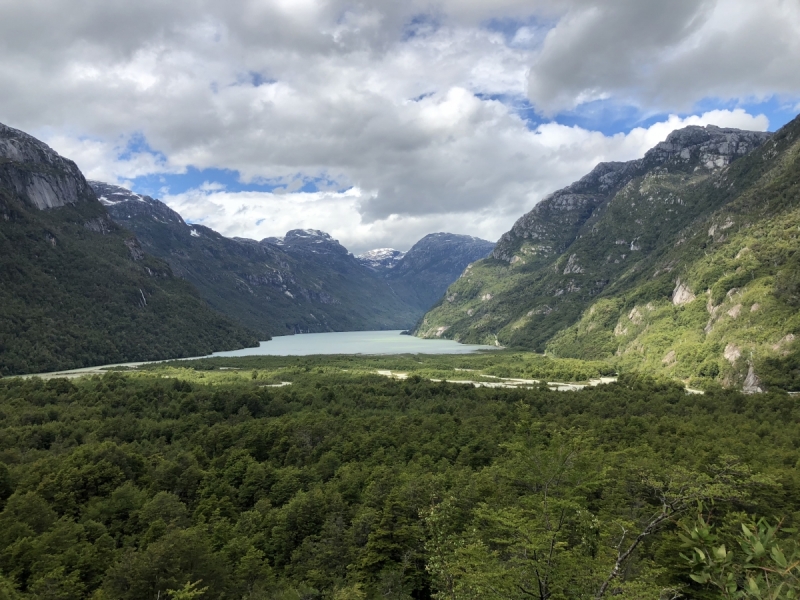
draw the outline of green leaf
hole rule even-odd
[[[771,551],[771,555],[774,561],[781,567],[785,569],[787,566],[787,561],[783,553],[777,545],[772,547]]]
[[[754,578],[751,577],[747,579],[748,591],[752,594],[758,596],[760,595],[760,590],[758,584]]]
[[[702,561],[706,561],[706,557],[704,553],[701,549],[697,548],[694,548],[695,551],[699,556]]]
[[[754,545],[754,555],[757,557],[763,556],[766,552],[764,547],[761,541],[759,539]]]

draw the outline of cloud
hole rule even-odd
[[[100,140],[56,134],[43,137],[45,142],[60,154],[69,158],[77,163],[87,179],[115,183],[123,183],[141,176],[157,174],[175,174],[184,172],[184,168],[172,165],[165,157],[148,150],[130,150],[130,140],[119,140],[116,144]]]
[[[740,109],[711,112],[696,117],[669,117],[642,129],[636,121],[657,108],[669,114],[712,94],[725,99],[785,91],[800,96],[800,86],[791,65],[798,61],[795,4],[766,0],[755,9],[743,0],[678,0],[669,4],[626,0],[428,0],[352,2],[348,0],[210,0],[115,2],[104,0],[0,0],[0,89],[4,90],[0,121],[36,134],[77,162],[90,178],[126,183],[142,176],[223,170],[238,173],[242,183],[277,185],[271,194],[226,191],[210,178],[205,188],[168,197],[187,216],[232,235],[276,235],[296,226],[333,230],[349,246],[406,246],[433,229],[496,238],[545,194],[582,176],[599,161],[634,159],[682,124],[706,122],[764,130],[767,122]],[[642,107],[617,136],[539,121],[527,99],[547,115],[605,97],[609,103]],[[307,182],[316,182],[319,194],[303,194]]]
[[[508,227],[508,215],[501,215],[487,210],[445,215],[438,214],[401,217],[395,214],[369,223],[362,222],[359,212],[359,205],[364,193],[354,188],[345,192],[329,192],[282,194],[262,192],[242,192],[208,191],[197,189],[180,194],[164,196],[163,200],[189,222],[200,223],[230,237],[239,236],[258,240],[271,236],[280,236],[290,229],[301,228],[321,229],[329,233],[355,255],[373,248],[390,246],[407,249],[427,233],[442,231],[468,234],[490,239],[496,239],[496,232]]]
[[[463,233],[495,241],[521,215],[547,194],[576,180],[602,161],[629,160],[640,157],[674,130],[685,126],[711,124],[755,130],[767,130],[769,123],[764,115],[752,116],[741,109],[708,111],[702,115],[683,118],[673,115],[646,128],[635,128],[629,132],[608,136],[578,127],[548,123],[531,130],[506,112],[508,123],[501,129],[502,119],[492,113],[489,128],[496,133],[491,136],[465,136],[444,153],[451,163],[437,162],[424,167],[427,154],[411,154],[420,173],[388,173],[379,190],[390,188],[396,199],[388,201],[377,192],[354,187],[344,192],[295,193],[227,192],[205,185],[185,193],[165,196],[164,201],[190,221],[198,221],[226,235],[258,238],[280,235],[293,228],[313,228],[328,231],[355,254],[374,247],[391,246],[404,251],[426,234],[436,230]],[[439,106],[436,102],[426,116],[430,122],[452,133],[463,120],[481,130],[473,100],[465,99],[462,92],[455,92]],[[441,189],[445,195],[449,186],[452,199],[440,200],[431,196],[431,190]],[[477,165],[464,159],[476,155],[492,157]],[[435,150],[429,158],[434,161],[441,151]],[[460,145],[469,149],[459,156]],[[493,107],[502,114],[503,104]],[[475,202],[465,202],[463,198],[474,198]]]
[[[797,95],[800,91],[800,71],[795,67],[800,61],[800,4],[781,0],[763,0],[757,3],[746,0],[677,0],[673,2],[642,2],[638,0],[609,0],[605,2],[573,2],[548,34],[531,67],[528,90],[532,102],[546,114],[554,114],[594,100],[611,98],[650,110],[689,110],[701,98],[761,99],[777,94]]]

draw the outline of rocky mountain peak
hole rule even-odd
[[[746,131],[709,125],[704,127],[688,126],[671,132],[664,141],[645,153],[643,158],[625,162],[601,162],[588,174],[576,182],[547,196],[516,222],[511,229],[502,236],[492,254],[494,258],[510,262],[519,258],[517,253],[524,244],[532,247],[528,251],[542,259],[559,253],[571,243],[581,226],[602,205],[627,183],[649,171],[666,166],[689,172],[704,168],[712,171],[726,166],[736,159],[745,155],[768,140],[772,134],[765,132]]]
[[[84,201],[92,201],[96,197],[75,163],[61,156],[47,145],[22,131],[0,124],[0,185],[12,190],[32,206],[41,210],[55,208]]]
[[[306,239],[317,238],[321,241],[333,241],[333,238],[327,233],[320,230],[310,229],[295,229],[287,232],[284,239]]]
[[[175,224],[183,226],[188,226],[178,213],[169,208],[166,204],[149,196],[138,194],[120,186],[97,181],[88,182],[100,201],[116,221],[124,222],[136,217],[145,216],[157,222]]]
[[[39,140],[19,130],[12,128],[0,123],[0,158],[11,160],[18,162],[40,162],[53,163],[57,161],[61,158],[57,153],[48,146]]]
[[[426,271],[435,265],[434,269],[446,272],[458,270],[458,275],[469,263],[489,255],[494,246],[492,242],[471,236],[440,232],[436,232],[425,236],[412,246],[395,268],[398,273]]]
[[[327,233],[319,230],[311,229],[295,229],[289,231],[282,237],[269,237],[261,240],[261,244],[268,244],[280,246],[285,250],[291,249],[303,252],[310,252],[316,254],[338,254],[347,255],[350,253],[341,244]]]
[[[644,161],[649,162],[663,163],[671,159],[686,163],[697,161],[699,165],[709,169],[721,168],[727,165],[735,158],[747,154],[770,138],[771,133],[750,131],[708,125],[704,127],[698,126],[688,126],[671,132],[664,142],[659,143],[645,154]]]
[[[405,256],[406,252],[399,251],[392,248],[379,248],[365,252],[356,256],[356,259],[363,265],[372,269],[389,269],[394,268],[399,261]]]

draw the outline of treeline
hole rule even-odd
[[[183,380],[154,374],[115,374],[81,380],[0,379],[0,598],[60,599],[241,598],[259,599],[596,598],[720,597],[702,576],[704,567],[684,559],[687,532],[697,527],[698,508],[720,544],[741,534],[741,524],[758,516],[783,518],[787,529],[800,519],[800,413],[796,400],[785,394],[748,396],[722,390],[690,397],[679,386],[628,376],[613,384],[576,392],[489,389],[431,382],[415,375],[404,381],[311,367],[287,387],[266,387],[259,371],[233,382],[207,362],[208,371],[189,371]],[[735,585],[747,585],[741,570]]]

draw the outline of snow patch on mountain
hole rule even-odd
[[[399,251],[391,248],[380,248],[367,251],[355,257],[363,265],[369,268],[376,269],[391,269],[405,256],[406,252]]]

